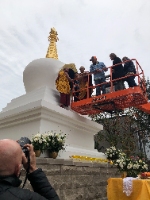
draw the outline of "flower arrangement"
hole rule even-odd
[[[128,158],[127,158],[126,154],[125,156],[121,156],[117,159],[114,161],[114,165],[118,167],[117,168],[120,170],[118,171],[128,171],[126,170],[131,169],[131,162],[129,161],[132,161]]]
[[[122,156],[118,158],[120,159],[115,160],[114,164],[116,165],[120,172],[121,171],[125,171],[127,172],[127,176],[136,177],[139,173],[144,172],[148,170],[148,165],[146,163],[144,158],[142,159],[137,156],[134,156],[128,157],[125,155]]]
[[[118,149],[114,146],[111,147],[106,149],[105,156],[106,154],[107,159],[113,161],[112,163],[118,168],[120,172],[126,172],[128,177],[137,177],[137,175],[148,170],[148,164],[147,166],[146,162],[145,158],[144,158],[137,156],[127,156],[127,154],[122,151],[123,150]]]
[[[33,135],[31,139],[31,142],[34,147],[34,150],[41,150],[41,151],[45,148],[46,144],[46,139],[43,134],[38,133],[34,135]]]
[[[111,147],[106,149],[106,150],[105,154],[108,160],[114,160],[118,159],[120,154],[121,154],[122,151],[118,149],[114,146]]]
[[[45,150],[49,150],[49,152],[59,152],[60,150],[64,150],[65,148],[64,149],[66,134],[64,134],[60,131],[61,132],[57,133],[53,131],[49,132],[46,132],[42,134],[38,133],[35,135],[33,135],[31,141],[33,145],[35,150],[41,150],[41,151]]]
[[[61,130],[59,133],[58,133],[51,131],[53,132],[48,132],[46,135],[46,142],[47,140],[46,149],[47,149],[51,152],[60,152],[58,151],[63,150],[66,148],[64,147],[65,145],[66,134],[62,134]]]

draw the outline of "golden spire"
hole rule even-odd
[[[51,30],[49,34],[50,34],[48,38],[48,41],[50,41],[50,43],[47,51],[46,58],[51,58],[58,59],[58,57],[56,45],[57,40],[59,40],[57,36],[58,35],[56,30],[54,29],[56,28],[51,28]]]

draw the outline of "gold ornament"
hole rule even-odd
[[[50,34],[48,38],[48,41],[50,41],[50,43],[47,51],[46,58],[51,58],[58,59],[58,57],[56,43],[59,39],[57,36],[58,35],[56,30],[54,29],[56,28],[51,28],[51,30],[49,34]]]

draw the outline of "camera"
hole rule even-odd
[[[28,161],[28,166],[26,170],[26,175],[22,188],[24,188],[29,172],[30,164],[30,157],[29,152],[27,147],[24,147],[25,144],[31,144],[31,142],[29,138],[25,137],[22,137],[17,141],[19,145],[20,145],[22,150],[26,157]]]
[[[28,149],[25,147],[23,146],[26,144],[31,144],[31,142],[29,138],[26,137],[22,137],[17,141],[20,146],[21,146],[22,150],[24,153],[26,157],[28,157],[28,153],[29,153]]]

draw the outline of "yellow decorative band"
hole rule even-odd
[[[87,156],[76,155],[72,155],[71,157],[70,155],[70,158],[75,160],[82,161],[95,162],[100,163],[109,162],[109,160],[100,158],[89,157]]]

